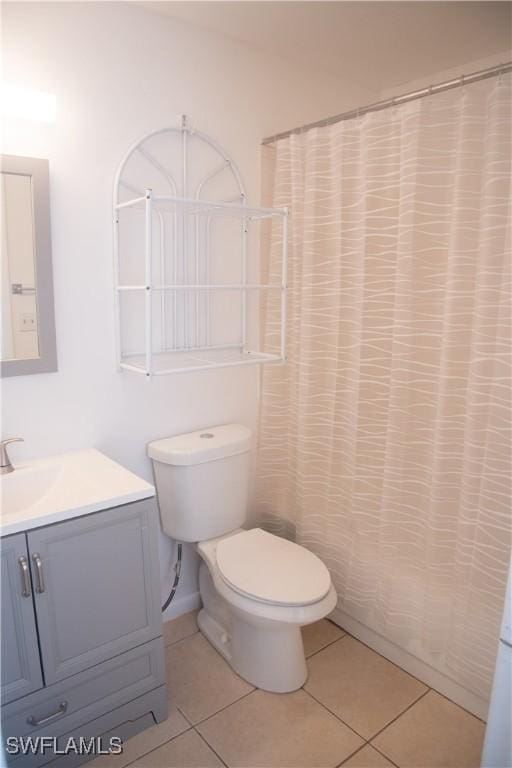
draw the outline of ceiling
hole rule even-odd
[[[498,53],[511,48],[511,3],[487,1],[389,2],[385,0],[362,2],[312,0],[303,2],[263,0],[240,0],[236,2],[190,0],[170,2],[163,0],[159,2],[144,2],[145,7],[202,26],[318,70],[322,70],[336,77],[350,77],[360,85],[376,91]]]

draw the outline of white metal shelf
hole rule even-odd
[[[132,285],[117,285],[117,291],[134,291],[151,289],[157,291],[192,291],[227,291],[231,290],[238,291],[244,291],[253,290],[257,291],[266,290],[275,290],[280,291],[286,289],[286,285],[282,284],[218,284],[214,283],[210,284],[197,284],[192,283],[188,284],[178,284],[156,285],[148,286],[144,284]]]
[[[278,363],[282,362],[281,356],[256,352],[244,351],[238,348],[222,347],[218,348],[210,347],[176,351],[154,353],[152,357],[152,375],[163,375],[180,372],[186,372],[251,364],[272,363]],[[147,374],[145,355],[126,355],[120,365],[122,369],[128,370],[138,373]]]
[[[162,196],[153,194],[151,198],[153,207],[158,210],[162,210],[172,214],[180,212],[187,215],[243,219],[253,221],[283,217],[287,216],[287,209],[279,208],[251,207],[247,205],[238,203],[172,196]],[[131,207],[142,211],[145,207],[146,196],[143,195],[124,201],[115,205],[115,209],[119,210]]]
[[[119,167],[114,186],[114,232],[115,288],[118,364],[120,369],[150,376],[252,364],[284,362],[285,352],[287,245],[287,210],[246,205],[245,191],[238,169],[222,149],[209,137],[189,128],[184,117],[180,126],[153,132],[132,146]],[[262,221],[270,221],[282,231],[282,272],[280,281],[266,284],[248,280],[249,232]],[[281,324],[278,350],[271,353],[250,348],[247,299],[262,292],[278,293],[281,309]],[[212,226],[212,221],[221,218],[238,222],[235,227]],[[179,159],[177,172],[170,161]],[[206,189],[211,193],[209,199],[202,195]],[[128,268],[128,278],[120,278]],[[229,292],[228,300],[221,292]]]

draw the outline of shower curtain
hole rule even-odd
[[[289,271],[286,366],[264,366],[261,392],[255,517],[267,529],[296,540],[318,554],[330,568],[342,611],[481,697],[489,695],[511,545],[509,408],[510,336],[510,74],[500,76],[286,138],[264,149],[264,189],[269,205],[290,206]],[[281,235],[275,227],[264,234],[262,261],[263,279],[280,283]],[[262,337],[269,352],[277,349],[280,319],[279,297],[271,290],[262,308]]]

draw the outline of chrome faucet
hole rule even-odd
[[[14,471],[14,467],[12,465],[8,455],[6,446],[12,442],[16,442],[23,441],[23,438],[16,437],[14,438],[10,438],[0,441],[0,475],[8,474]]]

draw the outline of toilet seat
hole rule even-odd
[[[257,528],[247,531],[243,531],[219,540],[216,547],[216,557],[218,572],[221,578],[231,589],[251,599],[278,606],[304,606],[316,603],[324,598],[331,588],[330,574],[323,562],[315,555],[301,546]]]

